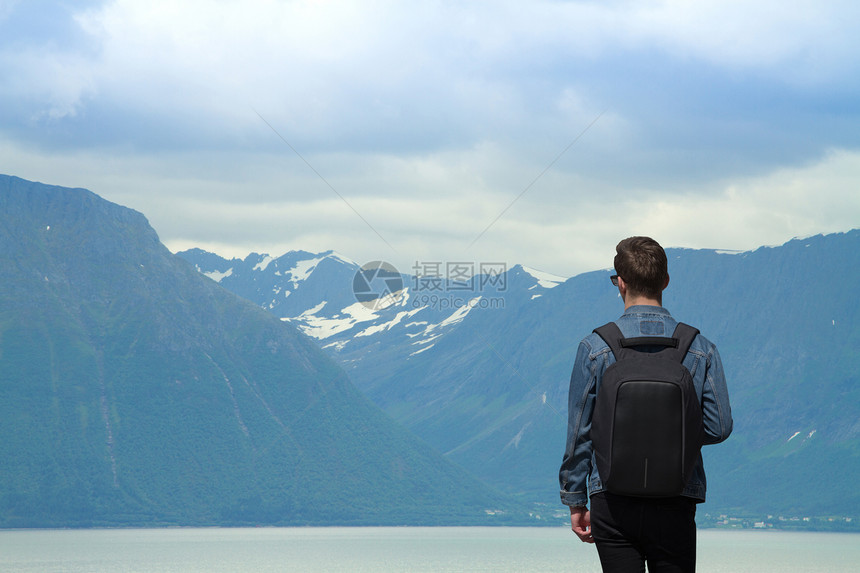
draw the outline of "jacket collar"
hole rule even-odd
[[[648,314],[652,315],[656,314],[661,315],[670,316],[669,310],[661,306],[643,305],[635,305],[627,308],[622,316]]]

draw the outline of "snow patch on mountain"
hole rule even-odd
[[[410,357],[419,354],[428,350],[434,346],[435,346],[435,344],[431,344],[427,346],[409,354]]]
[[[298,316],[297,319],[308,318],[322,310],[327,303],[327,301],[323,301],[315,306],[305,311]]]
[[[358,263],[334,251],[329,251],[328,257],[348,265],[349,266],[359,266]]]
[[[258,271],[265,271],[271,262],[275,259],[269,255],[264,255],[262,260],[256,264],[253,268],[253,270]]]
[[[355,337],[367,336],[390,329],[401,322],[404,318],[408,318],[424,309],[421,308],[410,311],[399,311],[393,320],[369,327],[355,335]]]
[[[233,267],[229,268],[227,271],[223,272],[216,271],[202,272],[198,265],[197,270],[209,278],[215,281],[220,283],[222,279],[231,276],[233,273]]]
[[[527,422],[519,431],[508,443],[504,448],[504,451],[511,447],[517,449],[526,430],[531,424],[531,422]]]
[[[325,349],[329,348],[333,348],[338,351],[342,350],[345,345],[347,344],[348,340],[339,340],[341,341],[336,341],[326,345],[325,345],[321,347]]]
[[[299,283],[307,279],[319,263],[326,257],[324,256],[316,258],[298,261],[293,268],[287,271],[290,275],[289,281],[293,283],[294,287],[297,287]]]
[[[425,333],[429,333],[438,328],[443,328],[463,321],[469,313],[479,302],[482,297],[478,296],[469,300],[468,303],[461,306],[448,317],[440,323],[433,325],[426,326]]]
[[[375,320],[379,317],[373,310],[358,302],[346,307],[332,317],[316,316],[326,303],[325,301],[293,318],[283,318],[282,320],[295,323],[298,328],[307,335],[318,340],[323,340],[332,336],[351,329],[357,324]]]
[[[441,334],[436,334],[426,338],[410,343],[413,345],[420,345],[427,344],[441,337],[443,335]],[[421,334],[426,334],[426,331],[423,333]]]
[[[414,321],[416,322],[407,323],[404,328],[409,328],[415,326],[424,326],[430,324],[426,321]],[[420,333],[406,333],[407,337],[413,338],[420,335]]]
[[[566,281],[566,278],[548,273],[524,266],[522,266],[522,270],[537,280],[539,285],[544,288],[552,288]]]

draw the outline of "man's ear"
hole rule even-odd
[[[667,274],[665,282],[662,288],[662,290],[664,290],[668,287],[670,280],[670,276]]]

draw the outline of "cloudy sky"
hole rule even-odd
[[[519,263],[563,276],[610,266],[616,241],[632,234],[650,234],[666,246],[747,250],[813,234],[845,231],[860,225],[860,4],[849,1],[484,2],[294,1],[0,1],[0,172],[47,183],[84,188],[145,214],[165,244],[174,251],[197,246],[228,256],[332,249],[360,263],[381,258],[406,271],[417,261],[473,261]]]

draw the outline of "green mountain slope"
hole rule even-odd
[[[506,509],[505,501],[396,425],[357,391],[339,368],[312,341],[263,310],[225,290],[167,251],[141,214],[110,203],[85,190],[57,188],[0,175],[0,460],[0,527],[183,524],[251,524],[486,523],[515,517],[488,517],[486,509]]]

